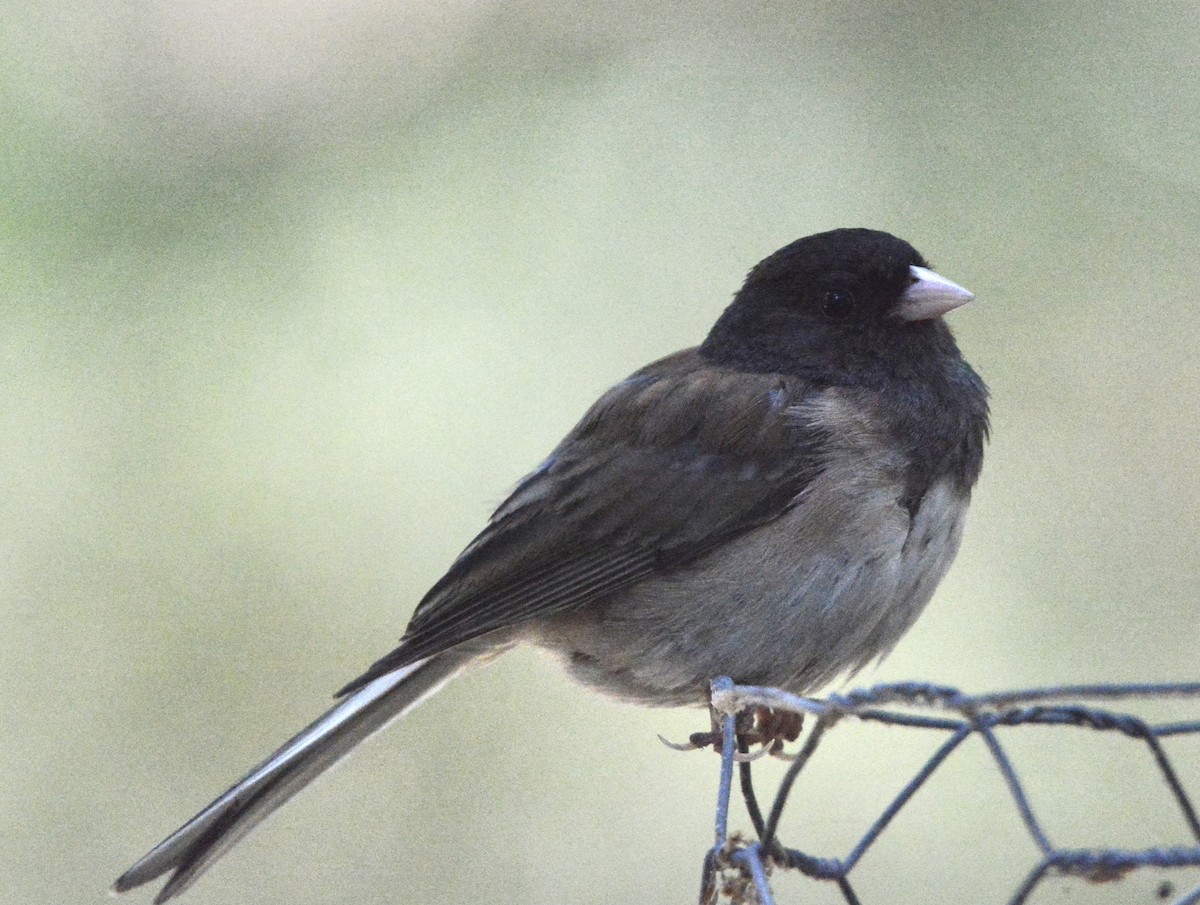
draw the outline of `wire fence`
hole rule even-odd
[[[1097,882],[1112,881],[1139,869],[1200,867],[1200,824],[1195,807],[1162,743],[1168,737],[1200,734],[1200,720],[1153,724],[1134,714],[1107,709],[1098,702],[1200,697],[1200,683],[1061,686],[972,696],[949,687],[917,683],[882,685],[822,699],[805,698],[768,687],[738,686],[725,677],[712,683],[712,707],[721,724],[707,740],[720,747],[722,756],[717,808],[715,845],[704,858],[700,905],[719,902],[775,904],[767,877],[774,869],[788,869],[835,885],[847,905],[863,905],[851,882],[851,874],[869,849],[924,784],[971,736],[980,735],[1020,819],[1041,856],[1008,901],[1012,905],[1025,905],[1046,878],[1066,876]],[[1196,845],[1136,849],[1112,848],[1068,849],[1053,845],[996,730],[1024,724],[1115,733],[1145,747]],[[873,821],[845,858],[817,857],[782,845],[778,838],[779,823],[797,777],[818,751],[823,736],[846,718],[945,734],[944,741]],[[779,726],[779,714],[793,714],[811,723],[764,816],[752,783],[750,745],[757,742],[772,753],[780,753],[781,743],[756,726]],[[730,833],[728,817],[735,769],[757,840]],[[1173,905],[1200,905],[1199,887],[1174,900]],[[1162,884],[1160,898],[1173,896],[1171,885]],[[782,737],[795,738],[800,725],[793,720],[792,731]]]

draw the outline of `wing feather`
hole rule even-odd
[[[345,695],[387,672],[491,632],[582,605],[649,576],[683,566],[733,536],[776,519],[789,509],[821,470],[824,439],[817,430],[789,415],[789,408],[801,402],[813,389],[794,377],[737,372],[707,363],[696,350],[687,350],[645,368],[604,395],[538,470],[522,481],[482,531],[420,603],[399,646],[340,692]]]

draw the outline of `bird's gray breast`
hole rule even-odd
[[[808,692],[889,652],[920,614],[951,563],[961,538],[967,500],[951,481],[935,481],[912,516],[899,502],[903,481],[861,471],[853,475],[824,473],[784,517],[734,539],[686,568],[641,582],[600,604],[543,624],[535,640],[560,655],[577,680],[618,697],[659,705],[703,703],[710,679],[726,674],[743,683],[779,686],[798,692]]]

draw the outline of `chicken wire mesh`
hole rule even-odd
[[[1028,905],[1038,888],[1053,876],[1100,883],[1118,880],[1135,871],[1150,868],[1169,870],[1200,866],[1200,823],[1190,795],[1163,741],[1173,737],[1200,734],[1200,720],[1151,722],[1129,710],[1114,710],[1101,703],[1120,701],[1135,704],[1166,698],[1200,699],[1200,683],[1076,685],[970,695],[950,687],[921,683],[886,684],[818,699],[801,697],[771,688],[739,686],[725,677],[711,683],[715,728],[711,738],[697,737],[695,744],[712,743],[722,751],[714,844],[703,861],[700,905],[720,902],[775,904],[769,880],[774,870],[793,870],[815,881],[833,884],[847,905],[870,905],[856,893],[851,876],[866,854],[927,781],[972,737],[979,735],[1038,856],[1007,901],[1012,905]],[[1125,848],[1117,847],[1069,848],[1055,845],[1001,735],[1003,730],[1019,726],[1042,726],[1061,731],[1084,730],[1114,734],[1144,748],[1195,844]],[[944,740],[894,796],[844,857],[821,857],[782,845],[778,835],[780,821],[798,778],[817,753],[826,734],[844,719],[943,734]],[[759,731],[747,717],[756,714],[777,726],[780,714],[793,714],[810,724],[764,815],[752,779],[750,740],[763,744],[760,753],[781,753],[781,741]],[[735,770],[755,838],[729,831],[729,809]],[[1179,905],[1200,904],[1200,886],[1174,899],[1174,884],[1162,882],[1157,898]]]

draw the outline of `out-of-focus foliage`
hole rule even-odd
[[[872,679],[926,678],[975,690],[1052,682],[1196,678],[1200,373],[1195,296],[1200,281],[1199,20],[1190,4],[846,3],[766,4],[338,3],[54,3],[1,11],[0,337],[6,387],[0,410],[0,681],[0,890],[24,905],[98,900],[117,872],[325,705],[328,693],[390,647],[415,604],[518,476],[534,464],[604,387],[652,358],[699,340],[751,264],[791,238],[836,225],[873,225],[905,236],[980,301],[952,318],[963,348],[994,389],[994,437],[961,559],[925,618]],[[714,794],[716,758],[670,753],[654,739],[704,728],[702,713],[645,712],[590,698],[536,654],[522,653],[459,683],[280,814],[202,881],[189,900],[197,903],[362,901],[519,902],[686,901],[694,895]],[[991,826],[988,796],[1003,794],[982,765],[938,778],[856,877],[866,900],[996,902],[1029,865],[1018,828]],[[897,736],[895,746],[845,747],[842,775],[815,784],[784,840],[837,854],[924,751]],[[1051,829],[1069,839],[1120,804],[1133,836],[1163,839],[1154,783],[1104,747],[1071,752],[1077,820]],[[1058,755],[1031,744],[1027,756],[1052,779]]]

